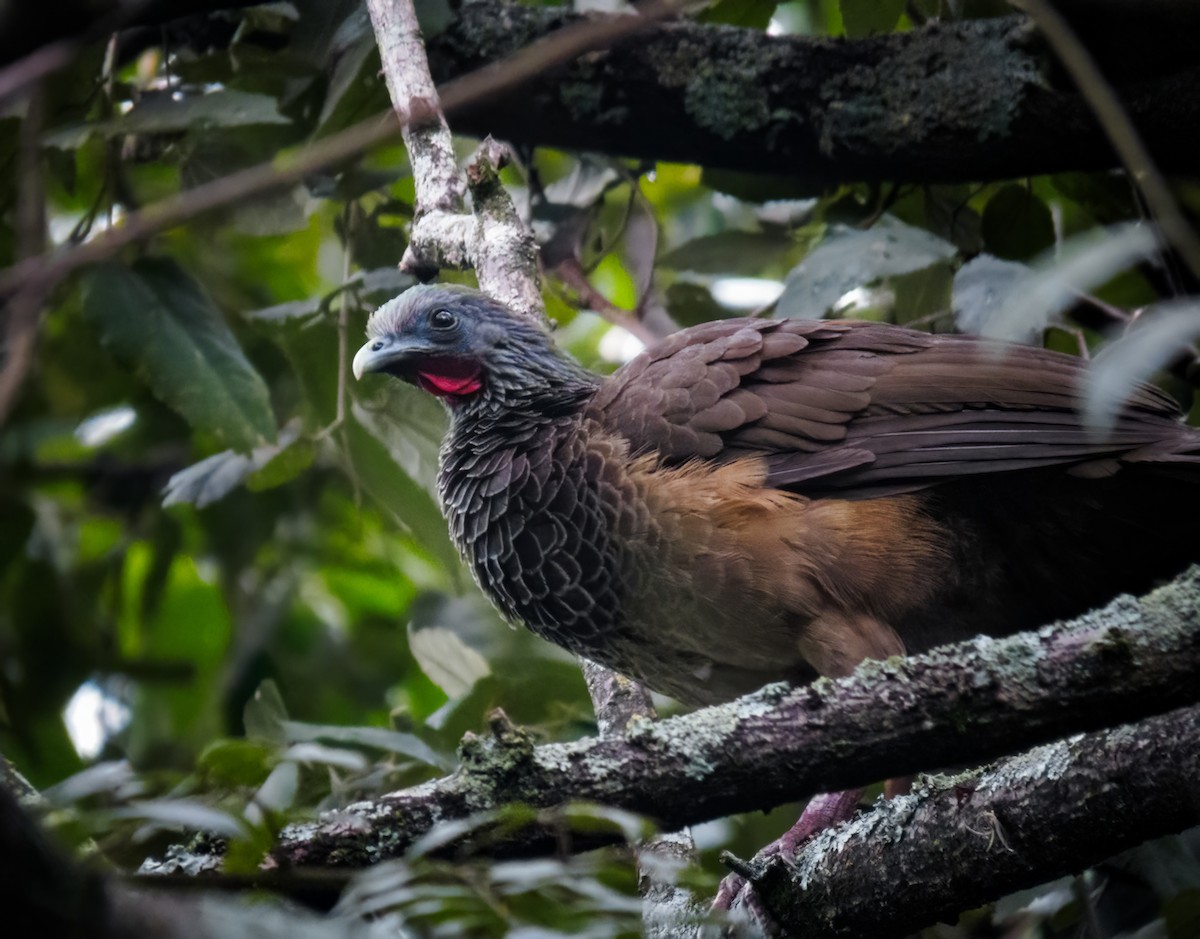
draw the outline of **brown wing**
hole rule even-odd
[[[698,458],[724,462],[750,453],[765,456],[770,486],[857,498],[922,488],[953,477],[1073,463],[1079,473],[1111,474],[1122,460],[1178,459],[1181,447],[1199,461],[1200,439],[1183,427],[1174,401],[1153,387],[1139,386],[1119,414],[1113,431],[1101,440],[1083,425],[1078,413],[1079,389],[1086,363],[1077,358],[1030,347],[999,345],[967,337],[934,335],[867,322],[739,319],[711,323],[679,332],[627,364],[606,382],[592,404],[592,415],[629,440],[634,452],[659,452],[670,465]]]

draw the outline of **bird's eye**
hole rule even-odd
[[[453,328],[457,323],[457,319],[455,315],[448,310],[440,309],[433,313],[430,320],[431,324],[434,328],[443,330]]]

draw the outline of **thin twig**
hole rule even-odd
[[[591,284],[577,258],[569,258],[558,265],[552,272],[577,294],[584,305],[610,323],[627,331],[648,346],[657,342],[658,338],[649,327],[630,312],[614,304]]]

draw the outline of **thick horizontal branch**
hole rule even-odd
[[[1190,707],[1117,729],[1089,734],[1043,746],[977,774],[920,781],[913,794],[879,802],[866,814],[817,836],[792,859],[770,858],[755,881],[758,895],[782,927],[808,939],[909,934],[1002,895],[1078,871],[1143,842],[1200,823],[1200,805],[1195,798],[1195,781],[1200,774],[1200,708]],[[903,871],[904,889],[897,890],[896,871]]]
[[[795,688],[777,684],[732,703],[655,723],[639,723],[622,736],[535,747],[529,737],[502,720],[495,721],[493,735],[463,741],[461,768],[450,776],[370,802],[356,804],[329,821],[287,828],[277,850],[281,863],[362,866],[399,854],[438,823],[471,817],[514,802],[544,809],[577,801],[596,802],[644,814],[671,828],[776,805],[818,792],[858,787],[882,778],[964,763],[979,763],[1069,734],[1124,723],[1200,701],[1200,569],[1142,599],[1124,597],[1077,620],[1000,640],[981,638],[916,657],[863,664],[850,678]],[[558,832],[551,826],[526,831],[515,851],[553,850]]]
[[[909,32],[857,40],[770,36],[760,31],[677,22],[647,27],[607,50],[546,71],[517,89],[454,110],[457,131],[492,135],[529,145],[549,145],[796,177],[816,187],[846,181],[948,182],[984,180],[1116,166],[1116,156],[1087,104],[1057,67],[1025,17],[1016,16],[933,25]],[[1075,21],[1162,167],[1194,171],[1200,146],[1179,128],[1200,123],[1200,54],[1191,39],[1200,27],[1200,7],[1181,3],[1134,4],[1110,1],[1062,4],[1081,13]],[[451,28],[428,43],[433,76],[442,82],[492,62],[580,17],[559,7],[524,6],[504,0],[467,0]]]

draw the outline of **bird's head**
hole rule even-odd
[[[455,285],[416,285],[371,314],[367,327],[368,342],[354,355],[353,370],[356,379],[369,372],[384,372],[418,386],[444,400],[454,410],[470,402],[489,401],[498,404],[528,404],[558,391],[577,396],[575,387],[581,380],[594,390],[595,378],[559,352],[545,331],[479,291]]]

